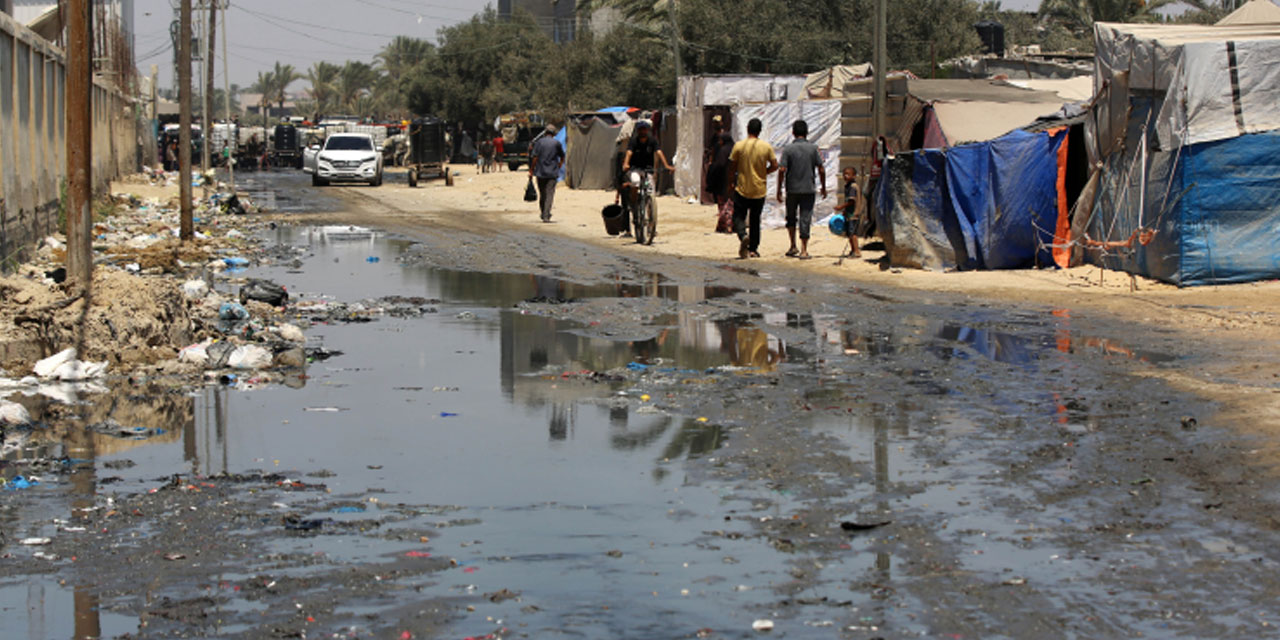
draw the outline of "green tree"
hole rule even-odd
[[[1078,32],[1091,32],[1095,22],[1147,22],[1161,20],[1157,10],[1180,3],[1189,5],[1204,12],[1213,8],[1201,0],[1042,0],[1039,11],[1042,17],[1058,21],[1068,28]]]
[[[274,84],[272,92],[272,98],[283,108],[287,89],[289,85],[303,76],[296,71],[294,65],[281,64],[278,60],[275,64],[271,75],[274,80]]]
[[[250,87],[251,92],[260,94],[259,105],[261,111],[264,128],[267,125],[268,111],[274,90],[277,84],[273,72],[259,72],[256,80]]]
[[[306,78],[310,84],[310,95],[315,104],[314,108],[318,112],[323,113],[335,106],[337,89],[336,88],[337,80],[342,68],[329,62],[320,61],[313,64],[306,74]]]
[[[360,61],[347,61],[338,75],[336,87],[339,106],[343,109],[354,110],[359,99],[374,86],[378,76],[370,64]]]

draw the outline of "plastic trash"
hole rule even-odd
[[[25,406],[17,403],[5,400],[0,400],[0,425],[9,425],[13,426],[26,424],[30,422],[30,415]]]
[[[774,624],[772,620],[766,619],[757,619],[752,624],[752,629],[759,632],[764,632],[773,630]]]
[[[272,355],[270,351],[258,345],[245,345],[234,348],[227,361],[228,366],[235,369],[248,370],[254,370],[269,367],[272,361]]]
[[[295,325],[286,323],[279,326],[278,331],[280,337],[291,342],[302,343],[306,341],[306,337],[300,328]]]
[[[42,546],[51,544],[52,540],[46,537],[31,537],[29,538],[24,538],[19,541],[20,545],[31,546]]]
[[[270,281],[250,278],[240,290],[240,299],[242,303],[253,300],[265,303],[277,307],[284,306],[288,300],[288,294],[286,288]]]
[[[376,256],[370,256],[366,258],[366,262],[371,263],[375,263],[380,262],[380,257]]]
[[[221,305],[219,309],[219,318],[223,320],[230,320],[234,321],[250,319],[250,314],[246,308],[240,304],[232,302],[226,302]]]
[[[249,260],[242,257],[229,257],[222,260],[226,267],[243,267],[248,266]]]
[[[69,348],[61,352],[37,362],[33,368],[34,373],[41,378],[49,378],[66,381],[75,381],[86,380],[102,376],[106,371],[108,366],[107,362],[84,362],[77,359],[77,354],[75,348]]]
[[[36,478],[32,477],[28,478],[20,475],[15,477],[4,485],[5,490],[16,490],[27,489],[40,484]]]
[[[181,287],[184,297],[191,299],[197,299],[205,297],[209,293],[209,288],[207,284],[204,280],[190,280],[183,283]]]
[[[212,344],[213,340],[207,339],[205,341],[187,346],[179,351],[178,358],[179,362],[197,364],[195,365],[203,366],[207,364],[209,360],[208,347]]]

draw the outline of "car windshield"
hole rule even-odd
[[[365,151],[372,150],[370,139],[365,137],[348,136],[332,137],[327,142],[325,149],[333,151],[343,150],[344,151]]]

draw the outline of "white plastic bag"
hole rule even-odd
[[[272,355],[270,351],[260,346],[254,345],[243,345],[235,349],[231,354],[228,360],[228,366],[235,369],[250,370],[262,369],[271,365]]]

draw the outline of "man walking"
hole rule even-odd
[[[767,193],[767,175],[777,170],[778,165],[774,151],[770,144],[759,139],[763,123],[756,117],[748,122],[746,139],[735,144],[730,154],[730,182],[735,184],[734,229],[740,239],[739,258],[759,257],[761,216]]]
[[[826,198],[826,175],[817,146],[807,140],[808,126],[804,120],[796,120],[792,129],[795,139],[783,149],[780,161],[780,173],[777,181],[776,198],[779,203],[783,202],[784,182],[786,193],[785,203],[786,225],[790,241],[790,247],[785,256],[810,259],[807,249],[815,201],[814,174],[816,169],[819,179],[821,197]],[[799,251],[796,244],[798,226],[801,243]]]
[[[543,135],[538,138],[531,151],[530,176],[536,178],[539,195],[541,219],[544,223],[550,222],[555,189],[565,158],[565,150],[555,137],[557,130],[554,125],[548,124]]]

